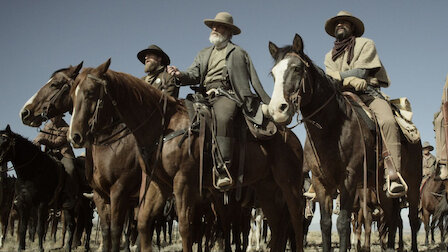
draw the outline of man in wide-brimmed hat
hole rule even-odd
[[[144,70],[147,75],[141,78],[149,84],[167,94],[177,98],[179,93],[179,87],[176,86],[175,79],[174,77],[166,72],[166,68],[170,63],[170,58],[161,48],[156,45],[150,45],[149,47],[141,51],[137,54],[137,58],[144,64]]]
[[[394,197],[400,197],[406,194],[404,183],[399,173],[401,169],[401,147],[399,129],[389,104],[380,92],[380,87],[387,87],[391,84],[384,67],[379,59],[374,42],[370,39],[362,37],[364,30],[364,25],[362,21],[347,11],[340,11],[336,16],[329,19],[325,24],[325,30],[328,34],[336,39],[333,47],[326,55],[325,59],[326,73],[335,79],[341,82],[343,86],[350,89],[361,97],[374,113],[377,119],[386,147],[385,157],[386,181],[391,181],[386,186],[389,196]]]
[[[422,149],[423,157],[422,176],[423,174],[422,185],[426,179],[435,172],[436,164],[436,160],[435,156],[431,154],[431,151],[435,148],[427,141],[426,140],[423,144]]]
[[[262,114],[258,113],[260,105],[260,98],[263,103],[268,104],[270,99],[263,88],[260,82],[254,67],[248,53],[238,46],[232,43],[231,39],[233,35],[241,34],[241,30],[234,24],[232,15],[227,12],[219,12],[214,19],[204,19],[205,25],[212,29],[209,38],[213,45],[202,50],[198,53],[190,67],[185,71],[180,71],[174,66],[169,66],[168,71],[179,79],[182,85],[193,85],[200,84],[206,91],[211,100],[216,117],[217,127],[216,137],[218,144],[218,148],[225,163],[216,167],[218,175],[216,186],[220,188],[230,187],[232,179],[227,176],[226,170],[232,165],[233,144],[235,135],[234,120],[240,106],[243,111],[244,115],[256,123],[262,124]],[[251,84],[257,94],[256,95],[251,92]]]

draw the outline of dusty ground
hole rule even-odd
[[[309,246],[304,249],[308,252],[315,251],[322,251],[321,244],[321,234],[317,231],[311,231],[308,236],[308,240]],[[427,247],[423,245],[424,243],[424,232],[420,230],[418,237],[419,251],[447,251],[445,246],[433,244]],[[18,243],[16,237],[12,237],[8,234],[4,247],[0,251],[17,251]],[[154,251],[164,251],[162,252],[175,251],[181,251],[181,244],[178,238],[176,243],[172,245],[166,245],[160,250],[155,247]],[[61,246],[61,241],[54,242],[50,241],[45,243],[45,251],[64,251],[61,249],[57,249]],[[377,233],[374,233],[372,237],[372,241],[371,252],[381,251],[378,241]],[[92,251],[96,251],[99,245],[98,236],[95,236],[95,231],[93,231],[91,245]],[[411,242],[410,239],[410,233],[406,232],[404,233],[405,250],[409,251]],[[27,241],[27,249],[24,251],[38,251],[37,247],[38,245],[37,241],[34,243]],[[334,251],[338,251],[337,241],[338,237],[336,233],[334,233],[332,238]],[[436,241],[440,242],[440,233],[436,230]],[[216,244],[212,251],[223,251]],[[268,251],[263,243],[261,251]],[[74,251],[84,251],[83,247],[80,247]],[[351,251],[355,251],[353,248]]]

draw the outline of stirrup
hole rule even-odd
[[[408,187],[406,183],[399,172],[396,172],[399,179],[404,188],[405,189],[401,192],[397,193],[393,193],[390,189],[391,189],[390,186],[391,183],[389,175],[388,174],[386,178],[387,188],[386,193],[387,197],[392,198],[398,198],[403,196],[407,194],[408,188]]]
[[[213,174],[212,179],[213,186],[217,189],[221,191],[226,191],[230,189],[230,188],[233,184],[233,180],[228,170],[226,165],[224,164],[223,170],[225,171],[226,175],[226,176],[230,181],[227,185],[223,187],[219,187],[217,184],[218,180],[216,176],[216,173],[220,174],[219,173],[215,167],[214,169],[215,171],[211,173]]]

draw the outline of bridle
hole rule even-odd
[[[123,122],[123,117],[117,107],[117,103],[115,99],[111,95],[108,89],[108,85],[106,80],[98,77],[88,73],[87,77],[97,83],[101,85],[100,92],[96,103],[94,112],[89,123],[89,129],[91,134],[95,136],[101,134],[101,132],[117,125],[115,124],[109,125],[100,129],[98,128],[99,120],[99,116],[104,107],[105,96],[109,99],[115,111],[122,122]],[[125,136],[138,130],[143,126],[149,121],[150,121],[154,114],[158,110],[162,118],[162,127],[164,127],[165,116],[166,108],[166,103],[162,109],[158,109],[158,105],[154,108],[148,117],[133,130],[129,130],[129,133],[124,135],[119,138],[114,140],[113,142],[117,141]],[[115,133],[114,136],[129,128],[125,127],[125,128]],[[112,139],[112,136],[106,139],[107,140]]]
[[[15,145],[15,140],[10,137],[9,135],[5,134],[1,135],[9,138],[8,146],[5,149],[0,155],[0,164],[2,164],[4,163],[4,159],[8,153],[12,150],[13,153],[15,153],[14,149]],[[34,156],[29,160],[23,164],[22,164],[19,166],[14,166],[10,167],[5,170],[1,169],[0,172],[5,172],[13,170],[24,167],[28,165],[32,162],[33,162],[36,157],[38,156],[39,152],[36,152]]]
[[[56,100],[58,100],[66,91],[71,89],[73,82],[74,84],[74,79],[71,78],[66,75],[67,74],[61,73],[68,81],[51,97],[47,103],[48,105],[43,107],[41,115],[45,122],[46,121],[50,118],[48,118],[49,111],[51,106],[54,106]]]
[[[305,117],[300,118],[300,109],[303,96],[301,94],[307,93],[306,87],[306,83],[309,83],[313,81],[309,73],[310,67],[310,63],[307,61],[299,54],[295,52],[289,52],[284,56],[290,56],[299,58],[302,63],[304,64],[303,73],[300,80],[298,80],[298,84],[293,86],[297,88],[291,94],[288,98],[291,103],[292,103],[294,107],[294,111],[297,116],[297,123],[292,127],[289,128],[292,129],[301,124],[305,122],[308,122],[320,129],[323,127],[318,123],[310,119],[318,113],[325,107],[329,104],[332,99],[336,96],[336,91],[319,107],[311,113]],[[313,95],[313,85],[308,85],[311,90],[307,92]]]

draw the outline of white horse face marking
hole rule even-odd
[[[284,96],[285,75],[288,69],[291,60],[287,58],[282,60],[275,65],[272,70],[272,74],[274,78],[274,88],[271,100],[269,104],[269,113],[273,120],[278,123],[288,123],[291,119],[291,114],[289,110],[289,105]]]
[[[76,115],[76,107],[74,103],[73,110],[70,122],[68,135],[69,141],[72,141],[72,133],[71,135],[73,124],[73,119]],[[75,101],[80,89],[80,88],[78,85],[75,90],[75,93],[73,99]]]

